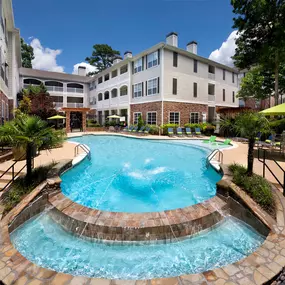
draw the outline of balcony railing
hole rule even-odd
[[[84,106],[84,104],[82,103],[67,103],[67,107],[70,108],[83,108]]]
[[[67,92],[72,93],[82,93],[83,95],[84,91],[84,90],[80,88],[74,88],[68,87],[67,90]]]
[[[211,73],[208,73],[208,78],[212,80],[215,80],[215,74]]]
[[[208,102],[215,102],[215,95],[208,95]]]
[[[47,90],[53,92],[63,92],[63,87],[55,86],[46,86]]]
[[[23,87],[25,89],[29,88],[29,86],[39,86],[41,85],[29,84],[24,84]]]

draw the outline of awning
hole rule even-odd
[[[65,119],[67,118],[60,115],[54,115],[56,116],[49,117],[48,120],[54,120],[61,119]]]
[[[264,110],[260,112],[261,114],[268,115],[285,115],[285,103],[278,105]]]

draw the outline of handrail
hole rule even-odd
[[[25,157],[26,154],[23,154],[20,158],[13,163],[4,173],[3,172],[1,176],[0,174],[0,180],[6,173],[7,175],[7,173],[12,167],[12,178],[14,175],[14,166]]]
[[[258,149],[258,159],[263,165],[263,176],[265,179],[265,175],[266,167],[269,170],[272,175],[276,180],[278,183],[283,189],[283,196],[285,196],[285,171],[280,165],[274,158],[270,159],[282,170],[283,174],[283,185],[282,183],[277,177],[267,164],[266,161],[266,154],[267,150],[259,148]],[[260,155],[260,151],[263,151],[263,160],[261,160]]]
[[[75,157],[78,153],[78,151],[79,147],[86,153],[89,160],[91,160],[91,153],[90,149],[89,149],[83,144],[79,144],[75,146],[75,151],[74,149],[75,153]]]
[[[218,154],[219,154],[218,161],[221,163],[223,163],[223,152],[218,149],[214,149],[207,157],[206,160],[207,164],[207,168],[209,165],[211,160],[215,158],[214,157]]]

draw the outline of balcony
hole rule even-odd
[[[54,102],[54,105],[56,109],[64,107],[63,106],[63,102]]]
[[[208,102],[215,102],[215,95],[208,95]]]
[[[9,78],[5,77],[5,85],[8,87],[9,86],[8,79]]]
[[[62,93],[63,91],[63,87],[55,86],[46,86],[47,90],[50,92],[58,92]]]
[[[84,104],[82,103],[67,103],[67,107],[70,108],[83,108],[84,106]]]
[[[79,93],[83,94],[84,92],[85,91],[81,88],[77,88],[67,87],[67,92],[70,93]]]
[[[211,73],[208,73],[208,78],[212,80],[215,80],[215,74]]]

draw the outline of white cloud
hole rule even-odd
[[[33,61],[32,59],[32,65],[34,69],[38,69],[42,70],[58,72],[64,72],[64,67],[57,64],[57,56],[61,54],[62,50],[58,49],[54,50],[55,49],[46,48],[42,46],[39,39],[35,38],[33,38],[30,44],[33,47],[34,51],[34,55],[35,57]]]
[[[73,71],[72,73],[74,74],[78,74],[78,68],[79,66],[83,66],[86,67],[86,74],[90,73],[88,72],[93,72],[97,70],[96,67],[93,66],[85,62],[80,62],[82,63],[78,63],[74,65]]]
[[[209,59],[229,66],[234,66],[233,61],[231,57],[235,54],[236,44],[235,42],[237,37],[238,37],[237,31],[233,31],[229,36],[225,42],[223,42],[220,48],[215,50],[210,54]]]

